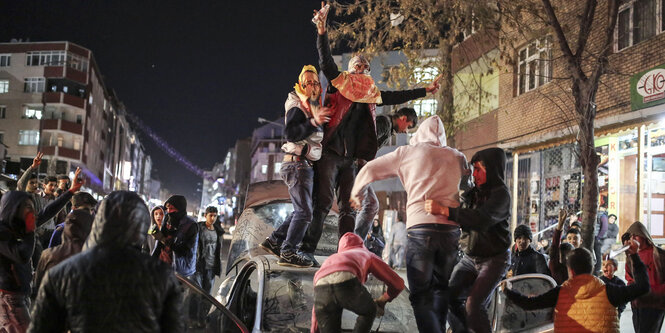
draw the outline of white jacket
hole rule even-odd
[[[446,146],[445,130],[441,121],[438,116],[433,116],[422,122],[408,146],[403,146],[392,152],[367,163],[361,170],[356,178],[350,198],[360,201],[366,186],[375,181],[398,176],[407,192],[407,228],[420,224],[428,224],[435,223],[457,225],[456,221],[448,221],[447,216],[427,214],[424,208],[424,201],[431,198],[448,207],[459,207],[459,186],[463,169],[467,164],[465,156],[455,149]]]

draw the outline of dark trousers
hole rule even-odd
[[[192,300],[192,311],[191,309],[192,316],[195,316],[195,320],[200,323],[204,323],[210,308],[210,302],[199,295],[193,295]],[[213,269],[204,269],[201,271],[197,271],[194,276],[194,279],[202,289],[210,295],[212,290],[215,276]]]
[[[312,196],[314,171],[309,161],[304,161],[282,163],[280,174],[287,186],[294,210],[291,214],[278,229],[276,229],[270,237],[271,241],[281,244],[281,252],[290,252],[295,251],[298,244],[302,241],[309,224],[312,219]]]
[[[454,323],[460,325],[452,328],[454,332],[462,332],[468,330],[478,333],[490,332],[491,330],[487,309],[489,305],[492,293],[506,272],[510,261],[510,253],[508,249],[506,252],[490,257],[471,257],[465,254],[455,267],[450,280],[451,300],[450,304],[451,316],[451,325]],[[460,300],[461,293],[468,293],[465,306]]]
[[[662,326],[665,313],[665,310],[653,308],[640,308],[632,307],[632,314],[633,326],[636,333],[649,333],[653,332],[657,333],[660,332]]]
[[[351,191],[355,180],[356,166],[352,158],[342,157],[335,154],[324,151],[320,160],[314,162],[314,172],[316,176],[314,183],[314,206],[312,222],[309,227],[302,242],[301,251],[309,253],[314,253],[321,236],[323,229],[323,223],[331,208],[335,197],[335,192],[337,192],[337,201],[339,209],[338,222],[338,233],[340,237],[347,232],[353,232],[355,224],[355,214],[349,202]]]
[[[356,277],[343,282],[335,284],[315,286],[314,291],[314,310],[318,324],[319,329],[321,333],[337,333],[341,332],[341,327],[342,313],[344,309],[350,310],[358,315],[353,332],[370,332],[377,310],[376,305],[371,295]]]
[[[598,275],[600,275],[602,264],[602,254],[601,250],[602,250],[603,241],[595,237],[594,242],[594,249],[595,261],[593,274],[597,276]]]
[[[459,227],[439,224],[423,224],[412,227],[407,230],[407,248],[406,252],[407,270],[407,278],[411,290],[410,301],[413,308],[417,325],[420,332],[445,332],[448,307],[449,287],[448,283],[455,264],[460,233]]]

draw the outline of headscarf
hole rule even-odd
[[[357,55],[350,59],[347,71],[342,72],[339,76],[331,81],[331,84],[340,91],[343,96],[353,102],[380,104],[382,104],[381,93],[369,74],[369,62],[363,55]],[[359,63],[367,65],[367,69],[362,73],[350,73],[351,70]]]
[[[307,112],[311,113],[311,107],[309,103],[309,97],[303,86],[304,82],[304,74],[307,72],[312,72],[318,76],[318,73],[316,69],[313,65],[305,65],[302,69],[298,78],[298,82],[295,84],[294,89],[299,98],[302,105],[303,105]],[[319,101],[319,105],[321,105],[321,101]],[[320,85],[318,89],[321,89]]]

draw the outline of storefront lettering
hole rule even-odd
[[[650,71],[643,75],[639,80],[637,84],[637,91],[643,98],[643,103],[646,103],[664,98],[665,96],[665,69],[659,68]]]

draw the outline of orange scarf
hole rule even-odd
[[[381,104],[382,102],[381,93],[376,85],[370,75],[364,74],[352,74],[344,70],[338,77],[331,81],[332,85],[339,90],[342,95],[353,102],[366,103]]]

